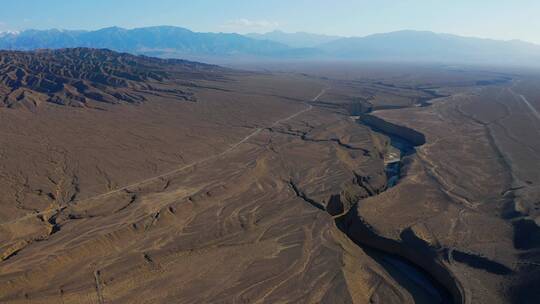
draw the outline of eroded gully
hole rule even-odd
[[[353,205],[345,214],[335,218],[336,226],[385,269],[388,274],[404,289],[411,295],[415,303],[460,303],[464,302],[461,288],[451,274],[436,260],[437,256],[430,249],[422,245],[417,248],[377,235],[358,213],[357,205]],[[372,115],[370,109],[357,118],[357,122],[370,128],[372,132],[384,135],[389,139],[389,146],[384,160],[387,179],[387,186],[381,191],[374,192],[371,196],[378,196],[396,185],[403,176],[402,168],[404,161],[416,153],[416,148],[426,143],[424,135],[414,130],[405,127],[392,124]],[[422,100],[421,107],[430,106],[429,100]],[[432,99],[443,97],[435,94]],[[362,204],[361,200],[356,204]]]

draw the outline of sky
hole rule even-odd
[[[408,29],[415,30],[425,30],[469,36],[507,40],[518,39],[540,44],[540,0],[331,0],[146,0],[79,0],[75,1],[61,0],[0,0],[0,31],[19,31],[27,29],[82,29],[91,30],[112,26],[131,28],[158,25],[171,25],[185,27],[195,31],[214,32],[260,33],[279,29],[288,32],[300,31],[343,36],[362,36],[377,33]]]

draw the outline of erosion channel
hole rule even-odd
[[[438,262],[434,261],[427,262],[428,265],[419,265],[418,261],[430,256],[424,252],[426,248],[420,248],[417,258],[410,258],[417,254],[410,248],[401,248],[402,244],[385,239],[374,232],[368,223],[363,222],[361,214],[358,214],[357,204],[363,204],[361,200],[342,215],[336,217],[335,221],[338,228],[343,232],[386,270],[389,275],[403,288],[411,295],[415,303],[462,303],[459,288],[446,270],[441,267],[431,267]],[[368,127],[374,132],[384,135],[389,139],[389,146],[384,156],[385,171],[387,176],[387,187],[382,191],[371,196],[376,196],[397,185],[404,174],[401,170],[405,161],[416,153],[416,148],[426,143],[424,135],[414,130],[387,122],[371,114],[370,110],[358,117],[354,117],[358,123]],[[373,303],[384,302],[380,299],[372,299]],[[355,229],[351,229],[351,221],[355,221]],[[436,273],[426,270],[436,268]],[[359,220],[362,225],[357,225]]]

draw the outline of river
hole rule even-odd
[[[451,293],[426,271],[405,258],[371,246],[356,237],[348,236],[353,240],[369,255],[384,268],[389,275],[403,288],[411,295],[415,303],[454,303]],[[385,135],[389,140],[389,146],[384,157],[385,170],[387,177],[387,190],[397,185],[402,175],[403,159],[416,153],[416,147],[420,146],[426,141],[423,135],[411,129],[398,126],[385,122],[377,118],[363,119],[361,118],[356,121],[363,125],[371,128],[372,132],[376,132]],[[347,234],[348,231],[346,227],[345,218],[339,218],[335,220],[339,228]],[[412,140],[410,140],[397,134],[412,134]]]

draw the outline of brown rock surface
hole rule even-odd
[[[441,68],[416,68],[414,76],[407,68],[361,68],[340,78],[331,69],[307,70],[310,74],[241,72],[195,63],[138,57],[101,50],[77,49],[28,53],[0,52],[0,99],[6,107],[0,108],[0,303],[495,303],[533,299],[538,275],[537,213],[537,129],[526,123],[537,124],[529,106],[538,107],[532,76],[485,86],[501,75],[484,72],[454,72]],[[402,156],[401,178],[393,188],[388,181],[388,154],[397,152],[390,134],[406,137],[411,133],[426,139]],[[387,124],[386,135],[349,117],[370,111]]]

